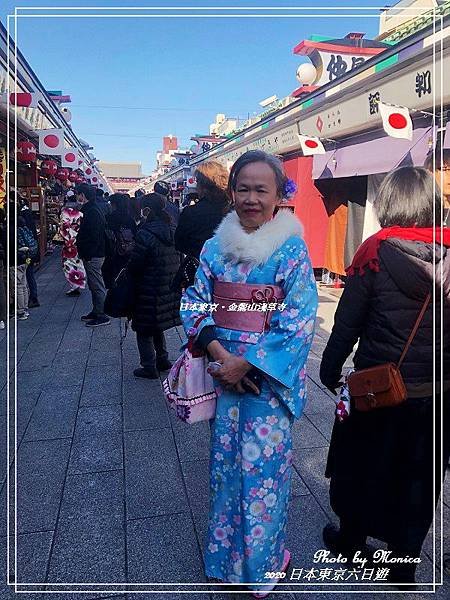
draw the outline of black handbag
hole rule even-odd
[[[187,255],[183,260],[174,278],[170,287],[171,291],[181,291],[193,285],[195,279],[195,275],[199,265],[199,260],[192,256]]]
[[[132,277],[126,268],[123,268],[114,281],[113,285],[108,291],[106,296],[104,310],[107,315],[115,318],[126,317],[131,318],[134,309],[136,289],[135,283]]]

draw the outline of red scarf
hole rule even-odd
[[[364,241],[357,251],[351,264],[346,270],[347,275],[353,275],[357,273],[363,276],[367,265],[372,271],[379,271],[379,264],[378,253],[381,242],[390,238],[417,241],[428,243],[433,243],[433,235],[434,231],[436,243],[441,244],[441,232],[443,232],[442,239],[443,246],[450,247],[450,229],[445,227],[441,230],[441,227],[433,228],[407,228],[396,226],[384,228]]]

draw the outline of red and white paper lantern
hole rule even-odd
[[[16,157],[19,162],[32,162],[36,161],[37,153],[36,148],[32,142],[28,141],[19,141],[17,144]]]
[[[56,177],[58,180],[62,182],[67,180],[69,175],[69,173],[68,169],[64,168],[59,168],[56,173]]]
[[[308,156],[320,154],[325,154],[325,149],[321,141],[318,137],[312,136],[308,136],[299,134],[299,140],[303,155]]]
[[[58,169],[57,163],[53,160],[46,160],[42,162],[41,167],[41,171],[42,175],[50,177],[55,175]]]
[[[63,167],[69,167],[73,169],[78,168],[78,151],[74,148],[65,148],[61,156],[61,163]]]
[[[379,111],[382,118],[383,126],[384,131],[391,137],[395,138],[412,140],[413,134],[413,126],[409,111],[407,107],[394,106],[379,102]]]
[[[59,155],[61,156],[65,149],[64,146],[64,129],[49,129],[39,131],[39,154],[50,155]]]

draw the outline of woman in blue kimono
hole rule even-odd
[[[285,542],[292,462],[293,458],[291,432],[293,421],[301,416],[305,404],[306,362],[313,336],[317,304],[316,284],[300,222],[288,209],[275,211],[290,187],[278,158],[260,151],[251,151],[242,155],[231,168],[229,186],[235,210],[225,217],[214,235],[203,247],[194,285],[187,289],[182,299],[181,316],[185,329],[220,367],[214,373],[218,398],[216,416],[211,425],[210,484],[210,506],[206,561],[206,576],[228,582],[250,584],[256,598],[265,597],[276,584],[265,574],[286,570],[290,557]]]

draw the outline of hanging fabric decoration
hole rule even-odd
[[[39,154],[50,155],[60,155],[65,151],[64,144],[64,131],[61,127],[61,129],[52,129],[42,130],[38,131],[39,137]]]
[[[413,124],[407,107],[395,106],[379,102],[379,111],[382,118],[384,131],[391,137],[395,138],[412,140],[413,136]]]
[[[53,160],[46,160],[41,163],[41,173],[42,175],[48,177],[53,176],[57,173],[58,167],[57,163]]]
[[[73,148],[65,148],[61,156],[61,165],[64,167],[69,167],[75,169],[78,165],[78,153],[77,149]]]
[[[43,97],[42,93],[36,92],[31,93],[9,93],[9,102],[11,106],[23,107],[27,107],[34,108],[38,106],[38,103]],[[2,93],[0,96],[0,101],[3,105],[8,103],[8,93]]]
[[[35,162],[37,157],[36,148],[32,142],[28,141],[19,141],[17,144],[16,157],[19,162]]]
[[[325,154],[325,149],[322,143],[318,137],[299,134],[299,140],[304,157],[305,156],[309,156],[319,154]]]
[[[87,166],[84,172],[85,172],[86,177],[90,178],[91,177],[93,173],[93,169],[89,166]]]

